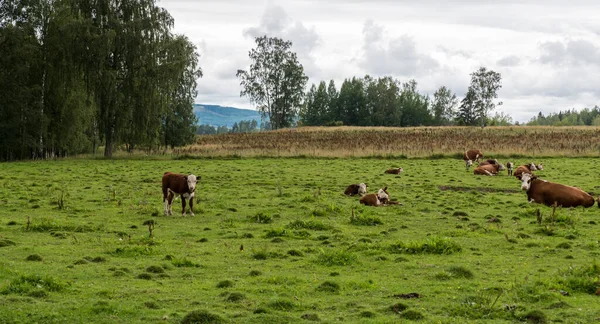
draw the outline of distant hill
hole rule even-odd
[[[207,124],[215,126],[226,126],[232,129],[233,123],[245,120],[256,120],[260,126],[261,120],[260,113],[255,110],[242,109],[231,107],[227,107],[216,105],[198,104],[194,104],[194,112],[198,119],[200,124]]]

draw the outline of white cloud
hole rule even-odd
[[[165,7],[175,18],[175,32],[186,34],[199,48],[204,76],[199,82],[197,102],[251,107],[247,99],[239,97],[240,87],[234,72],[249,67],[248,51],[255,46],[253,37],[264,33],[290,40],[312,83],[334,79],[339,87],[343,79],[368,73],[374,76],[391,75],[404,82],[413,77],[418,82],[420,91],[431,94],[442,85],[449,87],[460,97],[465,93],[472,72],[481,66],[500,72],[504,78],[499,98],[505,104],[500,109],[519,121],[526,121],[540,110],[544,113],[600,104],[600,89],[596,86],[600,68],[600,1],[578,0],[566,2],[560,0],[504,1],[478,0],[424,1],[392,0],[281,0],[277,1],[251,0],[208,0],[200,2],[189,0],[164,0],[158,4]]]

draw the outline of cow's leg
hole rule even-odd
[[[493,176],[494,174],[489,171],[485,170],[484,170],[488,176]]]
[[[164,212],[164,216],[167,216],[168,212],[168,207],[167,198],[168,194],[166,186],[163,185],[162,189],[163,195]]]
[[[185,207],[186,209],[186,199],[183,195],[181,196],[182,202],[182,216],[186,217]]]
[[[167,199],[168,205],[168,215],[172,215],[172,202],[174,198],[174,193],[169,191]]]
[[[195,216],[193,210],[193,204],[194,198],[193,196],[189,198],[190,216]]]

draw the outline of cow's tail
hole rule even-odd
[[[598,206],[600,209],[600,196],[599,194],[597,201]]]

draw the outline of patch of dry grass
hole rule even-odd
[[[521,156],[597,156],[600,152],[600,127],[547,127],[543,126],[521,127],[429,127],[396,128],[392,127],[344,127],[306,127],[254,133],[237,133],[199,136],[195,144],[173,150],[175,155],[206,156],[295,156],[340,157],[392,156],[425,157],[435,155],[461,155],[465,150],[474,148],[482,150],[486,156],[502,157]]]

